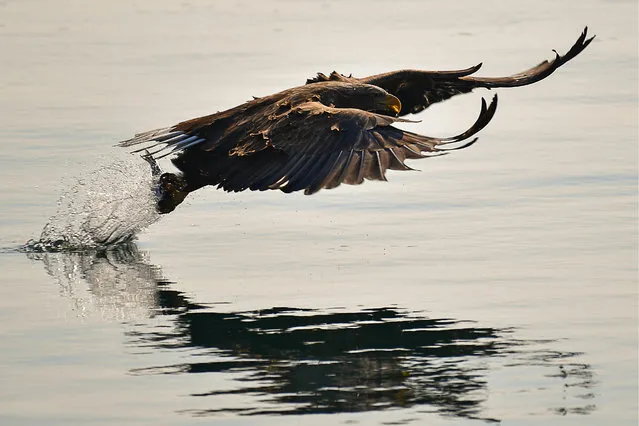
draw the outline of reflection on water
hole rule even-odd
[[[129,242],[112,247],[110,250],[75,252],[39,252],[27,251],[27,255],[30,259],[43,261],[46,271],[60,287],[61,294],[68,298],[74,311],[83,316],[96,312],[106,319],[128,319],[149,317],[155,314],[158,304],[157,283],[162,282],[160,269],[150,264],[134,243]]]
[[[534,407],[534,402],[520,408],[522,415],[550,411],[560,415],[590,413],[595,409],[593,389],[596,385],[590,366],[579,362],[580,353],[553,351],[553,341],[533,341],[517,339],[515,329],[481,327],[472,322],[445,318],[429,318],[423,313],[406,311],[396,307],[369,308],[358,310],[336,308],[320,310],[286,307],[271,307],[257,311],[221,312],[222,304],[195,303],[175,288],[176,284],[163,279],[160,269],[152,265],[132,242],[107,252],[63,253],[29,253],[29,257],[43,261],[46,269],[78,309],[86,310],[88,306],[73,299],[81,286],[88,287],[93,308],[115,311],[110,317],[137,320],[125,324],[128,346],[143,349],[135,356],[144,356],[150,351],[174,354],[176,362],[133,369],[128,376],[151,375],[222,374],[228,377],[223,388],[213,385],[206,391],[191,392],[187,389],[175,389],[182,396],[185,392],[210,408],[183,411],[196,416],[234,413],[244,415],[360,412],[411,407],[425,413],[437,413],[443,416],[499,421],[485,413],[492,392],[506,393],[512,390],[488,384],[494,371],[509,367],[511,377],[526,376],[522,381],[538,383],[526,392],[544,391],[553,395],[552,405]],[[139,319],[157,315],[167,321],[160,325]]]
[[[430,406],[442,413],[466,417],[480,416],[480,403],[486,398],[486,383],[482,367],[474,359],[498,354],[508,346],[492,328],[473,328],[470,324],[450,320],[419,318],[392,308],[367,309],[356,312],[341,311],[327,312],[289,308],[273,308],[254,312],[226,313],[186,311],[176,317],[176,329],[168,333],[130,332],[131,344],[148,346],[203,349],[211,349],[210,357],[198,357],[187,364],[152,367],[134,371],[138,374],[162,374],[240,372],[248,373],[234,389],[214,389],[193,396],[212,397],[216,408],[195,413],[236,412],[244,414],[293,414],[365,411],[421,404]],[[256,399],[249,407],[225,407],[222,396],[231,394],[251,395]]]

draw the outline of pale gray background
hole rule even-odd
[[[124,270],[90,276],[70,258],[54,257],[43,263],[12,250],[40,233],[68,180],[118,156],[112,144],[135,133],[234,106],[246,100],[300,84],[317,71],[364,75],[402,68],[459,69],[484,61],[481,75],[501,75],[519,71],[570,47],[586,24],[597,38],[586,51],[547,80],[527,88],[500,91],[499,111],[472,148],[441,158],[411,163],[423,172],[390,173],[389,182],[342,187],[310,197],[276,192],[229,194],[207,188],[139,236],[138,246],[175,288],[199,303],[228,302],[214,309],[233,311],[279,306],[357,309],[393,305],[434,318],[465,319],[496,328],[516,327],[516,338],[558,340],[549,347],[558,351],[579,352],[578,361],[589,365],[595,385],[589,390],[541,386],[545,371],[504,369],[509,360],[487,361],[487,393],[482,415],[514,424],[637,424],[637,5],[635,1],[437,2],[415,1],[209,1],[99,1],[0,1],[0,194],[1,281],[0,292],[0,420],[5,424],[185,424],[191,422],[230,424],[378,424],[383,422],[453,424],[452,420],[411,409],[336,415],[248,418],[227,415],[199,418],[182,411],[252,404],[253,400],[196,399],[187,395],[214,387],[241,386],[225,375],[132,375],[131,369],[182,362],[194,354],[136,350],[126,336],[134,326],[151,329],[169,320],[150,317],[155,307],[154,290]],[[475,119],[482,91],[430,108],[410,130],[444,137],[463,129]],[[563,417],[554,410],[562,406],[577,408]],[[577,409],[594,405],[582,415]]]

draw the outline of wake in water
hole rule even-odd
[[[67,251],[105,248],[131,240],[139,231],[160,219],[156,210],[157,196],[156,192],[158,169],[150,168],[143,158],[122,153],[119,159],[74,179],[75,183],[63,193],[58,203],[57,212],[44,227],[39,240],[29,240],[24,249],[28,251]]]

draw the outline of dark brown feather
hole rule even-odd
[[[522,72],[510,76],[493,78],[470,76],[481,68],[481,64],[462,70],[448,71],[437,71],[403,70],[375,75],[362,78],[347,77],[334,73],[329,77],[320,73],[316,78],[308,80],[307,83],[338,80],[356,82],[374,85],[380,87],[399,98],[402,104],[400,116],[421,111],[434,103],[440,102],[458,94],[467,93],[477,88],[488,88],[517,87],[532,84],[546,78],[561,66],[576,56],[590,44],[594,37],[587,38],[587,26],[578,39],[568,52],[562,56],[555,51],[555,58],[551,61],[544,61],[536,66]]]
[[[228,191],[280,189],[285,192],[304,190],[306,194],[337,187],[342,183],[359,184],[366,180],[386,180],[386,170],[411,170],[405,160],[441,155],[473,145],[477,138],[472,139],[494,116],[497,105],[496,95],[488,106],[483,99],[478,119],[467,130],[453,137],[439,138],[420,135],[395,127],[398,122],[411,122],[394,115],[399,109],[399,116],[421,111],[434,103],[477,88],[517,87],[534,83],[547,77],[586,48],[594,37],[587,38],[587,27],[566,55],[557,54],[552,61],[545,61],[523,72],[506,77],[492,78],[472,76],[482,64],[461,70],[443,71],[403,70],[359,78],[333,72],[329,75],[319,74],[305,85],[255,99],[228,110],[181,122],[174,126],[142,133],[119,144],[124,147],[145,144],[139,151],[158,146],[151,154],[155,158],[173,154],[172,162],[183,173],[184,189],[187,193],[207,185],[215,185]]]

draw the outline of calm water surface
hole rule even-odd
[[[0,423],[10,425],[57,424],[231,424],[235,425],[416,424],[637,424],[637,4],[631,1],[538,2],[504,7],[498,2],[435,4],[427,2],[186,2],[88,3],[65,1],[0,2],[0,145],[0,247],[0,380]],[[586,24],[597,37],[589,49],[546,81],[531,87],[501,91],[497,115],[472,148],[446,157],[411,163],[423,172],[390,173],[389,181],[322,192],[313,197],[267,193],[228,194],[210,189],[201,191],[170,215],[143,230],[135,241],[112,250],[77,253],[25,253],[18,250],[29,238],[37,238],[59,205],[82,206],[68,224],[81,227],[93,211],[109,210],[112,223],[141,220],[146,165],[111,146],[137,132],[220,110],[301,83],[316,72],[336,70],[360,76],[400,68],[460,68],[484,61],[483,75],[514,73],[570,47]],[[474,120],[484,91],[431,107],[410,130],[433,135],[452,135]]]

